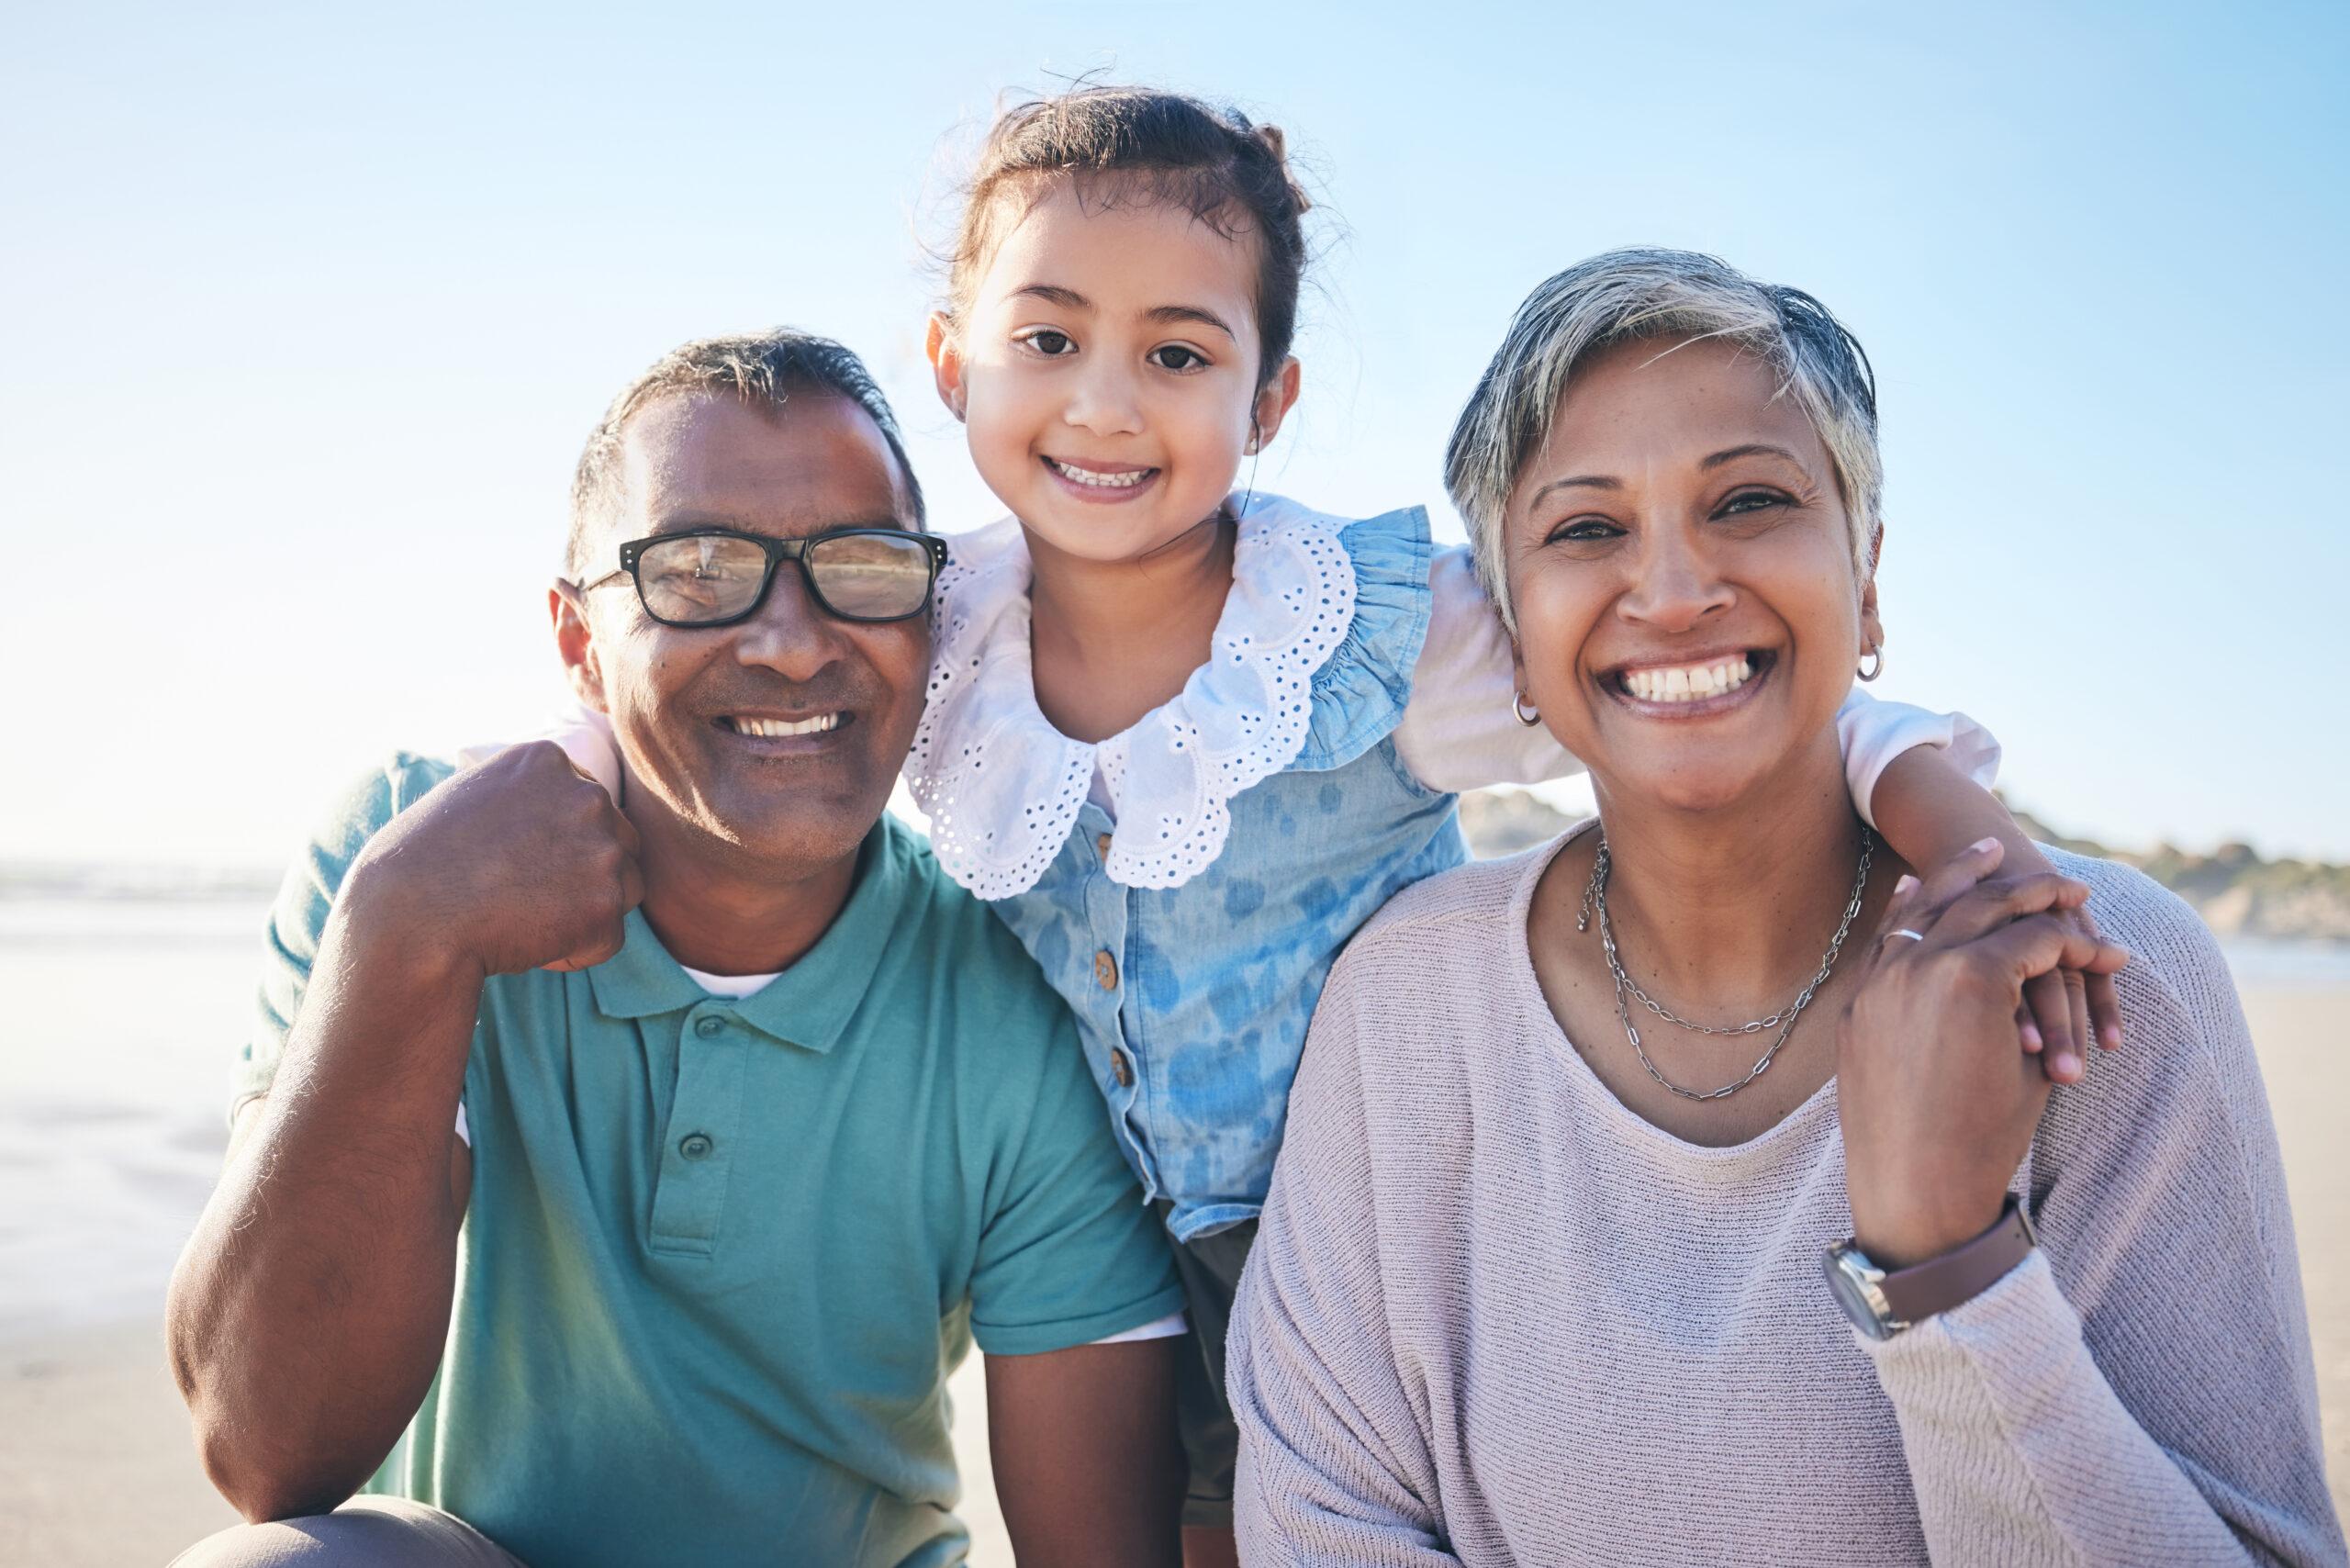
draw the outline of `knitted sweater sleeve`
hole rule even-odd
[[[2122,983],[2126,1047],[2090,1065],[2109,1079],[2094,1096],[2056,1091],[2030,1164],[2042,1249],[1979,1297],[1881,1344],[1864,1343],[1896,1412],[1926,1537],[1935,1562],[2027,1563],[2343,1563],[2345,1547],[2327,1494],[2309,1338],[2280,1160],[2244,1019],[2216,943],[2182,905],[2132,874],[2098,918],[2137,955]]]
[[[1292,1094],[1283,1148],[1235,1307],[1226,1350],[1227,1389],[1240,1435],[1234,1514],[1242,1560],[1271,1568],[1429,1568],[1459,1562],[1443,1541],[1435,1463],[1392,1349],[1382,1293],[1357,1030],[1345,983],[1335,983],[1314,1017]]]

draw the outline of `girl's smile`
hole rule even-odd
[[[1050,456],[1040,456],[1038,462],[1068,488],[1075,498],[1092,504],[1115,504],[1136,500],[1145,494],[1162,471],[1158,467],[1102,465],[1086,465]]]

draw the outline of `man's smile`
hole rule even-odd
[[[855,714],[847,710],[793,712],[763,711],[723,714],[713,721],[714,727],[740,740],[754,755],[772,756],[800,756],[828,750],[837,744],[835,734],[855,722]]]

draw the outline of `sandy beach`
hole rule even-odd
[[[51,1000],[32,1032],[0,1044],[0,1214],[64,1215],[64,1225],[13,1220],[0,1227],[0,1562],[93,1568],[167,1562],[179,1549],[234,1518],[197,1470],[179,1399],[163,1365],[158,1315],[162,1279],[218,1166],[219,1086],[242,1022],[252,923],[242,912],[213,928],[139,934],[140,980],[129,1009],[84,1009],[82,999],[120,993],[121,928],[109,918],[77,940],[48,933],[28,940],[27,921],[0,920],[0,984]],[[2350,1156],[2338,1126],[2350,1103],[2350,958],[2283,966],[2239,962],[2239,972],[2281,1141],[2295,1209],[2336,1504],[2350,1512]],[[987,1475],[982,1373],[977,1356],[957,1376],[956,1405],[968,1414],[957,1430],[978,1566],[997,1568],[1012,1562]],[[171,997],[186,1029],[173,1039],[154,1038],[140,1014]],[[108,1101],[105,1086],[129,1072],[151,1090],[135,1104]],[[72,1040],[74,1056],[34,1055],[29,1040]]]

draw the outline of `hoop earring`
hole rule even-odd
[[[1856,669],[1857,678],[1865,683],[1876,680],[1883,673],[1885,659],[1881,647],[1873,646],[1865,656],[1875,660],[1874,667]]]
[[[1523,726],[1533,727],[1541,722],[1539,711],[1530,712],[1525,708],[1523,696],[1514,690],[1511,707],[1514,715]]]

